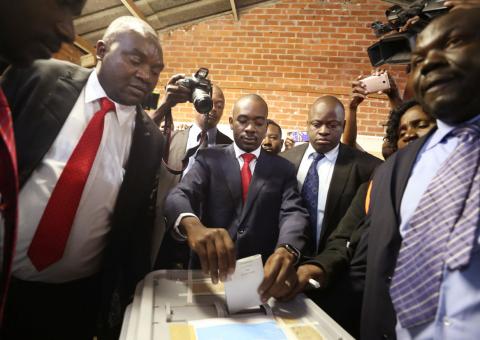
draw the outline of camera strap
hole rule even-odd
[[[163,115],[156,116],[155,122],[159,124],[163,119],[165,123],[162,130],[163,135],[166,137],[166,141],[162,161],[163,164],[169,172],[175,175],[181,175],[187,167],[189,163],[189,158],[197,152],[199,148],[202,148],[207,140],[207,130],[202,130],[199,142],[195,147],[189,149],[184,157],[181,162],[183,167],[180,169],[176,169],[172,167],[168,164],[172,130],[173,124],[173,120],[172,113],[170,108],[165,110]]]

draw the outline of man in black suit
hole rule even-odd
[[[306,243],[308,223],[308,216],[302,205],[296,186],[295,171],[292,165],[283,159],[262,150],[261,144],[266,132],[266,124],[268,109],[266,102],[259,95],[247,95],[238,100],[234,107],[230,123],[234,136],[235,143],[231,145],[201,150],[192,169],[179,184],[167,197],[165,209],[168,221],[177,237],[185,239],[197,256],[192,255],[191,266],[198,269],[200,263],[203,270],[211,275],[213,283],[223,279],[234,270],[236,259],[260,253],[265,263],[265,278],[258,291],[265,302],[270,296],[283,297],[297,283],[294,265]]]
[[[53,53],[59,50],[63,42],[70,43],[75,39],[73,23],[73,16],[79,15],[85,3],[85,0],[77,0],[66,3],[54,0],[28,0],[23,1],[0,1],[0,85],[2,81],[2,75],[10,65],[21,66],[28,66],[33,60],[50,58]],[[4,229],[4,236],[0,242],[3,242],[3,259],[0,271],[0,324],[9,281],[17,230],[18,182],[18,176],[16,172],[16,151],[11,147],[15,144],[10,107],[0,87],[0,199],[2,208],[0,212],[0,227]]]
[[[195,160],[196,155],[193,151],[198,146],[200,133],[205,130],[209,139],[205,143],[207,147],[224,144],[231,144],[232,140],[220,131],[217,126],[223,114],[225,103],[224,93],[219,86],[212,84],[212,96],[213,106],[211,111],[207,115],[196,112],[194,122],[189,128],[175,132],[171,138],[168,162],[169,166],[175,169],[182,169],[182,161],[188,156],[188,164],[185,170],[179,175],[171,174],[163,164],[160,169],[156,208],[156,216],[152,252],[152,257],[155,262],[155,269],[184,269],[188,268],[189,250],[185,243],[180,243],[172,238],[170,234],[165,234],[164,200],[169,191],[178,184],[181,179],[191,168]],[[155,114],[162,115],[166,109],[170,109],[179,103],[186,102],[191,98],[191,90],[176,84],[178,80],[183,79],[183,75],[175,75],[169,81],[166,87],[165,94]]]
[[[310,246],[311,252],[315,254],[320,253],[324,248],[327,239],[335,229],[347,210],[360,185],[369,180],[374,169],[382,162],[378,159],[368,154],[357,150],[340,143],[340,139],[344,128],[345,116],[344,106],[335,96],[325,96],[317,99],[310,109],[307,124],[309,138],[310,142],[293,148],[280,154],[296,166],[298,185],[303,195],[308,194],[304,187],[304,182],[310,179],[308,173],[317,154],[322,158],[317,161],[316,168],[318,175],[317,187],[313,188],[318,194],[317,204],[310,213],[312,227],[316,232],[312,237],[313,242]],[[312,201],[305,198],[307,206]]]
[[[150,270],[150,246],[157,170],[161,159],[163,139],[156,126],[139,106],[145,96],[153,90],[163,67],[163,54],[155,31],[146,23],[133,17],[122,17],[113,22],[97,45],[98,66],[93,71],[68,63],[54,60],[35,62],[30,68],[20,69],[12,68],[5,77],[3,85],[12,108],[15,129],[20,185],[18,240],[13,268],[13,280],[7,303],[5,327],[2,335],[7,339],[92,339],[93,335],[117,338],[124,312],[138,281]],[[101,329],[95,329],[98,321]]]
[[[354,260],[363,259],[367,263],[361,333],[363,339],[431,339],[435,338],[456,339],[477,339],[480,335],[478,324],[480,317],[480,283],[479,278],[480,258],[479,230],[480,146],[480,94],[478,84],[480,73],[480,21],[480,8],[468,10],[457,9],[435,20],[418,36],[416,48],[412,55],[412,77],[416,96],[425,110],[437,119],[437,128],[390,157],[374,176],[369,215],[369,230],[367,251],[358,253]],[[414,256],[405,256],[412,251]]]

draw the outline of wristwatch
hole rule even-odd
[[[283,247],[285,249],[291,254],[295,257],[294,267],[295,266],[299,263],[299,262],[301,258],[301,252],[296,248],[289,244],[286,243],[284,244],[279,245],[279,247]]]

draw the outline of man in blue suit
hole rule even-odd
[[[296,283],[295,265],[307,241],[308,215],[301,202],[296,183],[295,170],[292,164],[280,157],[265,152],[261,147],[267,128],[268,105],[259,95],[248,95],[239,99],[234,106],[230,124],[234,137],[234,144],[201,150],[198,154],[195,164],[182,181],[167,197],[165,209],[169,225],[176,237],[185,239],[193,252],[190,262],[191,269],[201,267],[205,273],[209,273],[214,283],[219,280],[225,280],[226,276],[234,270],[236,259],[260,253],[265,263],[265,278],[258,290],[264,302],[272,296],[279,298],[286,295]]]

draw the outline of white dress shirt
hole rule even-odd
[[[125,166],[129,155],[136,111],[134,106],[125,106],[115,103],[116,113],[112,111],[106,114],[102,139],[79,203],[63,256],[59,261],[38,272],[32,264],[27,254],[30,245],[51,194],[67,162],[94,113],[100,109],[99,99],[107,96],[99,82],[95,71],[93,71],[53,144],[22,189],[19,196],[19,216],[18,237],[13,267],[13,275],[19,279],[55,283],[65,282],[90,276],[99,271],[107,235],[110,229],[111,217],[119,190],[123,180]]]
[[[189,131],[186,148],[185,152],[192,148],[196,147],[199,143],[199,136],[203,130],[196,124],[194,124],[190,127]],[[208,141],[208,147],[216,145],[216,140],[217,128],[213,127],[207,131]],[[194,155],[190,156],[188,164],[182,174],[182,178],[190,170],[193,165],[195,161],[196,153]]]
[[[179,227],[181,220],[185,217],[189,217],[189,216],[199,218],[195,215],[190,213],[181,213],[177,218],[174,224],[174,230],[173,237],[178,240],[185,240],[186,236],[181,233],[178,227]],[[241,149],[237,146],[234,141],[233,145],[236,158],[239,164],[240,171],[243,166],[245,160],[241,156],[247,152]],[[249,153],[255,155],[255,158],[250,161],[249,165],[252,176],[253,177],[254,172],[257,161],[261,151],[261,146]]]
[[[329,188],[339,151],[339,144],[336,147],[325,154],[325,157],[320,160],[317,165],[317,171],[319,179],[318,197],[316,239],[316,245],[320,244],[319,243],[323,222],[326,204]],[[310,143],[309,143],[301,162],[297,174],[297,178],[299,191],[301,192],[303,185],[309,169],[315,157],[316,152]]]

